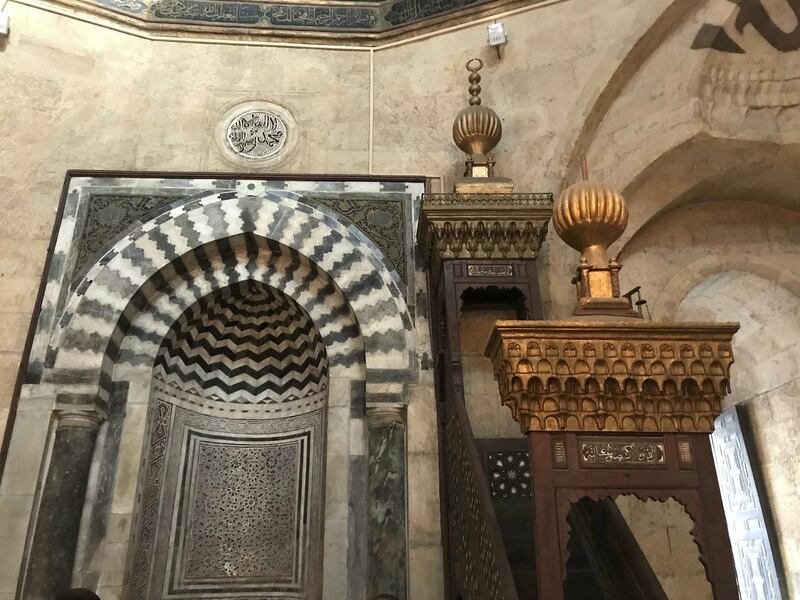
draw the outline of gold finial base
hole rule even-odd
[[[638,311],[634,310],[628,298],[599,298],[585,297],[579,299],[573,315],[580,318],[589,318],[593,320],[641,320],[643,317]]]
[[[607,266],[599,267],[590,265],[586,258],[582,258],[573,282],[576,286],[577,305],[572,315],[590,317],[594,318],[601,316],[619,319],[643,319],[642,313],[634,309],[630,298],[621,296],[619,286],[619,273],[621,266],[614,258],[606,262]]]
[[[509,194],[513,192],[514,186],[513,180],[508,178],[492,177],[464,177],[455,180],[454,191],[457,194]]]

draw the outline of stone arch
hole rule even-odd
[[[579,178],[581,156],[588,153],[594,141],[597,132],[619,96],[647,61],[699,6],[697,0],[670,0],[654,20],[648,20],[645,27],[626,32],[624,44],[625,55],[620,59],[618,50],[598,67],[594,80],[595,85],[584,86],[570,125],[566,131],[576,133],[567,137],[564,145],[568,145],[561,185],[562,189]],[[650,18],[652,7],[648,5],[642,13],[643,17]]]
[[[680,139],[676,145],[657,135],[667,145],[659,147],[642,158],[643,168],[621,188],[629,206],[630,214],[628,228],[616,245],[624,255],[626,245],[636,233],[659,216],[671,210],[699,202],[745,200],[764,202],[788,208],[800,208],[795,192],[795,166],[800,156],[800,144],[784,145],[766,142],[745,141],[712,137],[703,133]]]
[[[800,268],[796,260],[796,230],[800,229],[800,211],[770,202],[756,202],[744,200],[710,201],[678,205],[655,216],[628,240],[619,255],[624,267],[621,273],[622,288],[640,285],[652,316],[657,320],[672,320],[682,298],[697,284],[721,271],[732,270],[753,273],[781,285],[795,295],[800,295]]]
[[[193,304],[209,293],[228,285],[256,282],[281,290],[304,310],[319,329],[334,375],[365,379],[364,344],[356,317],[342,292],[329,275],[319,269],[305,257],[273,241],[247,233],[234,236],[220,242],[211,242],[198,247],[169,263],[152,276],[148,284],[134,293],[123,312],[121,325],[114,331],[114,336],[104,358],[104,373],[151,366],[156,359],[160,342],[176,319]]]
[[[341,540],[341,552],[324,552],[322,568],[326,594],[335,594],[337,589],[362,589],[376,566],[361,567],[368,534],[382,542],[382,534],[367,509],[372,472],[367,470],[368,439],[383,432],[364,405],[373,399],[376,413],[385,410],[393,428],[404,431],[405,384],[414,374],[412,325],[399,278],[380,251],[355,227],[345,225],[332,214],[307,204],[301,196],[290,192],[268,192],[258,196],[211,192],[171,205],[158,216],[129,230],[84,276],[69,299],[49,344],[44,380],[78,381],[81,392],[97,391],[100,411],[112,409],[113,390],[124,385],[125,434],[119,438],[119,462],[101,462],[99,470],[136,476],[141,466],[137,459],[145,433],[149,395],[156,386],[151,377],[163,341],[178,318],[203,297],[231,286],[268,285],[298,305],[317,328],[327,361],[326,474],[324,538]],[[89,509],[100,514],[111,502],[132,507],[135,490],[120,483],[106,499],[87,494]],[[87,555],[101,561],[114,545],[104,536],[86,548]],[[393,569],[404,571],[406,546],[393,540]],[[398,537],[405,538],[405,514],[396,515]]]
[[[365,237],[291,192],[266,192],[258,196],[244,196],[232,191],[204,194],[165,211],[153,219],[132,229],[86,273],[67,305],[49,348],[49,367],[56,372],[79,373],[82,381],[97,384],[101,395],[105,395],[114,355],[127,327],[149,297],[155,294],[168,274],[181,278],[187,264],[201,265],[214,261],[223,267],[215,271],[220,284],[249,278],[249,263],[233,262],[230,251],[253,254],[253,240],[268,240],[260,245],[287,257],[286,283],[288,293],[311,294],[292,276],[301,265],[308,270],[308,278],[321,277],[346,304],[353,315],[363,340],[366,382],[407,381],[413,368],[412,322],[396,274],[389,271],[385,257]],[[319,305],[319,298],[307,297],[301,306]],[[231,245],[231,239],[243,235],[242,245]]]

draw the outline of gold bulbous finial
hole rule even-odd
[[[607,248],[622,235],[628,223],[628,210],[624,198],[608,184],[588,182],[588,166],[585,155],[582,159],[582,181],[575,183],[564,190],[554,206],[553,219],[554,228],[561,239],[573,248],[581,252],[582,262],[593,267],[608,267]]]
[[[478,73],[483,66],[483,62],[478,59],[471,59],[465,66],[470,73],[469,80],[470,85],[469,90],[470,95],[469,106],[460,111],[453,124],[453,139],[457,146],[463,151],[475,159],[484,159],[487,155],[500,141],[502,134],[502,125],[499,117],[492,109],[481,105],[480,93],[481,89],[480,83],[481,77]]]
[[[625,231],[628,220],[628,209],[624,198],[610,185],[588,181],[588,170],[584,156],[583,161],[583,180],[566,188],[554,205],[552,221],[556,232],[563,241],[581,253],[581,259],[574,282],[577,286],[578,306],[574,314],[595,316],[602,315],[626,318],[641,318],[641,314],[633,310],[630,298],[620,296],[618,273],[622,266],[614,259],[609,260],[607,250]]]
[[[627,225],[628,211],[624,198],[609,185],[585,181],[581,181],[572,185],[565,190],[554,205],[553,222],[556,233],[570,246],[580,252],[589,266],[604,267],[608,265],[607,248],[622,235]]]

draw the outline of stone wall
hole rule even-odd
[[[641,284],[655,319],[706,315],[728,320],[749,315],[738,302],[721,303],[702,290],[689,298],[692,288],[724,269],[757,275],[797,299],[798,197],[794,173],[800,137],[799,102],[792,86],[797,54],[775,51],[748,26],[743,55],[691,48],[702,25],[729,23],[737,8],[727,0],[608,0],[594,3],[566,0],[543,3],[502,17],[511,38],[502,61],[486,43],[484,22],[381,47],[332,49],[239,41],[224,44],[196,39],[154,41],[112,29],[98,17],[76,18],[49,5],[9,2],[13,31],[0,48],[0,79],[6,84],[0,99],[0,325],[0,430],[4,428],[66,169],[253,171],[227,161],[215,141],[215,128],[226,110],[242,101],[265,100],[288,107],[299,124],[296,150],[268,170],[286,173],[425,175],[442,178],[448,190],[463,158],[450,141],[451,120],[466,101],[465,61],[476,55],[485,61],[483,99],[502,116],[505,134],[495,153],[498,175],[514,177],[518,191],[554,191],[575,178],[578,155],[586,153],[593,176],[611,181],[627,194],[632,222],[621,243],[624,289]],[[749,337],[744,327],[737,340],[735,400],[752,406],[762,462],[792,586],[800,586],[800,567],[792,562],[800,536],[786,515],[796,512],[796,498],[785,491],[797,486],[797,466],[765,442],[788,434],[799,413],[793,402],[797,369],[784,346],[786,327]],[[413,598],[438,597],[440,587],[420,583],[440,570],[438,504],[429,468],[436,462],[435,431],[428,422],[433,406],[427,372],[410,392],[408,443],[411,528],[410,553]],[[569,281],[578,258],[550,233],[539,262],[546,318],[562,318],[570,315],[575,300]],[[494,396],[496,387],[477,346],[465,355],[471,411],[488,417],[478,435],[516,435],[516,426]],[[16,420],[19,432],[44,445],[45,434],[36,430],[51,398],[27,398],[29,413]],[[741,369],[751,342],[774,351],[758,371]],[[774,294],[765,286],[752,310],[763,319],[775,318]],[[25,524],[20,519],[0,521],[0,538],[18,534]],[[712,79],[719,72],[753,84],[748,91]],[[26,498],[36,490],[22,486],[17,514],[27,515]],[[416,324],[422,357],[427,324],[423,315]],[[127,440],[137,457],[140,441]],[[0,598],[11,597],[11,588],[3,588]]]
[[[617,498],[616,503],[660,583],[669,600],[713,600],[712,589],[705,576],[704,568],[699,559],[699,552],[691,533],[693,521],[679,502],[671,499],[664,503],[653,500],[642,501],[633,496],[626,495]]]
[[[797,245],[800,240],[800,217],[797,212],[771,205],[767,196],[763,202],[742,201],[710,202],[685,206],[666,212],[641,230],[626,246],[622,254],[626,282],[640,284],[656,320],[737,320],[742,326],[734,338],[735,361],[728,405],[735,403],[745,406],[752,422],[756,446],[756,456],[752,457],[765,482],[768,506],[774,519],[790,594],[796,594],[800,588],[800,567],[798,563],[800,533],[795,516],[799,505],[800,472],[794,458],[800,450],[794,433],[800,416],[798,405],[798,374],[800,370],[798,274]]]
[[[14,31],[4,46],[0,74],[8,86],[0,99],[1,173],[0,234],[0,323],[5,334],[0,345],[0,423],[5,420],[66,169],[221,171],[252,170],[226,161],[214,140],[214,128],[230,106],[258,98],[290,108],[300,129],[295,152],[269,170],[288,173],[428,175],[445,177],[448,188],[463,158],[450,140],[451,121],[466,99],[465,61],[476,55],[485,60],[483,98],[503,116],[506,135],[496,152],[499,175],[513,176],[520,191],[557,191],[565,162],[564,155],[591,99],[602,89],[591,82],[601,65],[624,55],[666,2],[615,0],[585,7],[572,0],[531,8],[504,19],[514,38],[501,62],[486,44],[483,24],[372,51],[362,48],[325,50],[306,47],[152,41],[24,4],[9,3]],[[584,34],[564,37],[564,24]]]
[[[800,300],[780,284],[744,271],[723,271],[699,283],[683,300],[677,310],[677,318],[710,320],[735,319],[743,325],[735,340],[734,351],[737,355],[733,391],[729,401],[745,406],[755,435],[756,467],[765,484],[767,494],[766,503],[773,517],[790,596],[800,593],[800,525],[797,520],[797,512],[800,507],[800,467],[797,457],[800,452],[800,444],[795,433],[800,425],[800,375]]]
[[[513,319],[517,317],[514,310],[493,310],[490,315],[483,311],[462,310],[459,319],[459,332],[461,344],[461,355],[464,380],[464,394],[467,411],[474,436],[478,438],[506,438],[521,437],[520,426],[512,417],[510,409],[502,404],[492,362],[483,355],[496,319]]]

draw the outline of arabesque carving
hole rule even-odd
[[[503,403],[509,407],[523,432],[550,431],[711,432],[725,395],[729,392],[730,370],[733,359],[731,340],[738,327],[736,323],[722,323],[582,322],[498,321],[485,354],[492,360]]]
[[[520,194],[424,194],[419,232],[419,244],[422,249],[425,265],[431,273],[438,274],[443,259],[491,259],[536,258],[547,231],[547,225],[552,214],[553,198],[550,193],[528,193]]]

